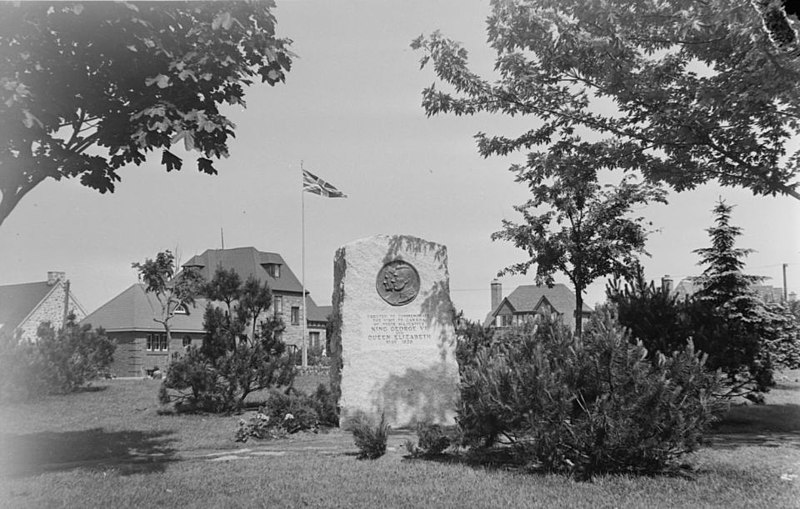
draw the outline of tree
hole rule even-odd
[[[203,283],[202,276],[193,268],[187,267],[176,276],[178,267],[173,254],[168,250],[163,252],[159,252],[153,260],[148,258],[142,263],[133,263],[132,267],[137,270],[140,280],[145,283],[145,291],[154,294],[161,306],[160,316],[152,319],[164,327],[168,344],[171,344],[171,333],[170,322],[177,312],[183,307],[195,304],[195,299],[200,293]]]
[[[711,247],[695,250],[702,255],[702,263],[707,266],[702,276],[696,280],[701,289],[693,295],[680,299],[666,288],[656,288],[652,280],[648,285],[641,267],[622,284],[617,278],[607,286],[607,296],[618,314],[619,322],[630,331],[632,340],[640,341],[651,354],[685,351],[690,340],[695,348],[707,355],[706,367],[712,371],[720,370],[726,375],[725,396],[744,396],[757,401],[763,401],[763,394],[774,384],[773,371],[779,367],[794,369],[800,364],[800,330],[796,319],[784,304],[762,302],[751,286],[763,278],[743,274],[743,258],[751,250],[735,248],[735,239],[742,230],[730,224],[731,207],[720,201],[715,208],[716,225],[708,230],[712,240]],[[651,356],[653,363],[659,358]]]
[[[707,266],[701,276],[697,279],[700,289],[696,294],[697,298],[708,302],[717,307],[723,306],[749,308],[756,306],[760,301],[752,290],[751,286],[763,281],[763,277],[744,274],[745,257],[753,252],[753,249],[735,248],[736,238],[742,234],[742,228],[729,224],[733,207],[720,200],[712,210],[715,217],[715,226],[706,229],[712,242],[710,247],[693,250],[702,258],[698,264]]]
[[[239,409],[244,405],[246,397],[254,391],[279,386],[290,386],[295,376],[294,357],[286,352],[286,346],[279,338],[283,325],[279,318],[263,316],[272,305],[272,292],[266,282],[262,284],[251,275],[243,284],[236,272],[219,267],[211,281],[205,285],[204,294],[215,303],[207,306],[204,317],[205,335],[201,349],[191,348],[187,354],[170,365],[162,386],[160,398],[163,403],[175,402],[178,408],[199,409],[218,412]]]
[[[411,47],[423,50],[422,67],[431,61],[436,75],[454,91],[442,91],[434,84],[424,90],[422,104],[428,115],[447,113],[470,115],[481,112],[533,117],[539,122],[531,129],[515,137],[476,135],[479,151],[485,157],[541,147],[539,154],[554,142],[579,143],[576,132],[591,140],[599,156],[611,168],[640,171],[650,182],[664,182],[679,192],[713,180],[723,185],[748,188],[756,195],[788,194],[800,200],[797,188],[800,150],[787,158],[787,142],[800,136],[800,48],[796,34],[798,21],[794,14],[787,17],[778,0],[667,0],[655,2],[647,0],[493,0],[488,25],[488,42],[496,52],[497,81],[491,83],[469,70],[466,49],[438,33],[416,39]]]
[[[506,240],[526,251],[530,259],[506,268],[498,274],[525,274],[536,265],[536,284],[553,286],[556,271],[564,274],[571,280],[576,296],[576,334],[581,335],[583,295],[589,284],[597,278],[609,275],[625,276],[636,268],[636,254],[643,253],[647,234],[643,217],[633,218],[628,217],[634,206],[652,201],[665,202],[664,191],[654,185],[637,183],[626,177],[618,186],[601,186],[597,180],[595,147],[590,144],[564,146],[554,150],[548,156],[532,155],[528,169],[518,173],[517,181],[528,183],[534,198],[514,208],[524,216],[522,224],[503,219],[503,229],[491,235],[493,240]],[[551,209],[543,213],[537,208],[547,206]]]
[[[244,105],[244,88],[257,76],[271,85],[284,81],[291,64],[290,40],[275,37],[274,1],[252,2],[182,2],[160,3],[102,2],[71,3],[49,2],[2,2],[0,10],[0,225],[24,196],[45,179],[79,178],[81,183],[102,193],[114,191],[119,169],[131,163],[140,165],[151,150],[162,149],[161,163],[169,171],[182,169],[182,159],[170,150],[172,145],[182,141],[186,149],[198,151],[197,170],[209,174],[217,173],[212,158],[228,157],[228,138],[234,135],[234,126],[221,111],[222,105]]]
[[[771,309],[757,296],[752,287],[765,278],[743,274],[744,258],[753,250],[734,247],[742,229],[730,224],[732,207],[721,199],[713,209],[715,225],[707,229],[711,242],[709,247],[694,250],[701,258],[699,264],[707,266],[697,281],[699,289],[694,296],[695,304],[690,310],[691,320],[698,347],[713,353],[718,362],[710,363],[710,367],[721,367],[733,383],[736,390],[755,384],[755,391],[764,392],[773,384],[773,365],[768,346],[770,340],[776,339],[785,319]]]

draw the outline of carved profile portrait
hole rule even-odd
[[[388,303],[394,306],[399,306],[407,304],[413,301],[419,292],[420,284],[419,276],[415,268],[410,264],[401,260],[394,260],[384,265],[379,272],[376,279],[376,288],[380,296]]]

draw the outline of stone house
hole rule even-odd
[[[71,291],[71,285],[64,272],[52,271],[47,273],[47,281],[6,285],[0,286],[0,337],[16,338],[20,341],[37,342],[37,329],[41,323],[48,322],[56,329],[63,328],[66,318],[70,313],[74,314],[77,320],[82,320],[86,313]]]
[[[545,286],[527,285],[518,286],[509,296],[503,297],[501,283],[494,279],[491,284],[491,297],[492,309],[487,316],[484,322],[484,327],[505,327],[522,324],[531,321],[536,321],[545,314],[554,319],[561,318],[565,324],[574,329],[576,321],[575,316],[576,296],[566,285],[557,284],[550,288]],[[584,321],[590,317],[593,312],[592,308],[583,302],[582,309],[582,317]]]
[[[181,266],[185,268],[193,267],[207,280],[211,280],[217,268],[221,267],[227,270],[234,270],[244,282],[248,277],[253,276],[260,282],[267,282],[273,293],[273,304],[269,312],[282,318],[285,326],[281,339],[291,348],[301,348],[303,332],[302,320],[304,313],[305,302],[302,285],[280,254],[258,251],[253,246],[229,249],[211,249],[191,258]],[[308,297],[309,304],[306,311],[307,331],[309,343],[320,342],[325,345],[325,327],[326,315],[314,304],[312,299]]]
[[[328,341],[326,329],[328,318],[332,312],[332,306],[317,306],[311,297],[307,295],[307,321],[308,343],[309,349],[322,347],[324,355],[327,355],[328,349]]]
[[[195,306],[182,309],[170,322],[172,342],[168,345],[163,325],[153,320],[161,314],[161,306],[155,296],[144,291],[144,284],[134,284],[87,317],[84,322],[103,327],[109,337],[117,341],[117,350],[111,372],[119,376],[143,376],[157,367],[162,370],[189,346],[200,346],[204,335],[203,316],[208,300],[197,298]],[[267,281],[273,293],[273,306],[266,312],[282,318],[285,328],[281,337],[290,349],[300,350],[302,346],[302,321],[304,304],[302,285],[279,254],[262,252],[252,247],[230,249],[211,249],[189,259],[182,267],[193,267],[207,280],[212,279],[217,267],[235,271],[244,282],[251,275],[261,282]],[[306,295],[307,311],[307,337],[309,346],[325,345],[327,315],[330,307],[317,307],[310,296]]]

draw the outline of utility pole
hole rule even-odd
[[[787,269],[788,265],[789,264],[785,263],[782,265],[783,275],[783,302],[788,302],[788,298],[787,279]]]

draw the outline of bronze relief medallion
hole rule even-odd
[[[376,288],[379,295],[389,304],[395,306],[400,306],[405,305],[413,301],[419,293],[420,283],[420,279],[417,270],[410,264],[401,260],[395,260],[385,264],[378,273],[376,280]]]

